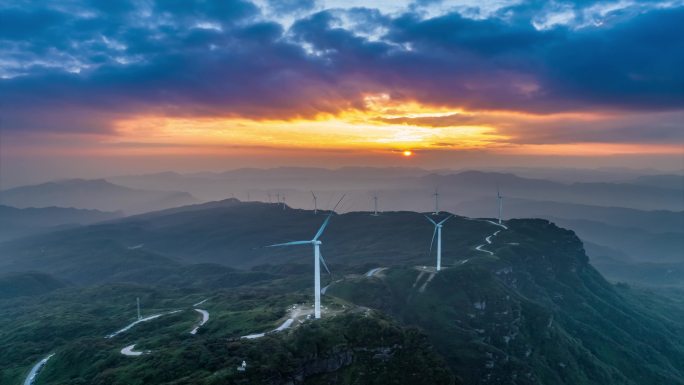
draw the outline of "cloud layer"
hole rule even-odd
[[[678,123],[684,104],[684,9],[682,2],[534,2],[420,2],[407,4],[402,8],[331,8],[321,3],[308,2],[191,1],[172,0],[138,1],[73,0],[55,3],[20,1],[0,3],[0,106],[5,130],[27,132],[109,132],[115,120],[134,115],[156,115],[186,117],[237,117],[251,119],[296,119],[366,109],[368,95],[389,95],[392,101],[475,111],[512,111],[538,115],[576,113],[642,114],[641,118],[622,128],[615,127],[621,120],[576,130],[566,124],[538,128],[534,133],[519,129],[511,131],[532,142],[595,139],[599,141],[684,141]],[[560,135],[549,135],[543,130],[556,130]]]

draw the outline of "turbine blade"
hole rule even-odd
[[[347,194],[343,194],[339,201],[337,203],[333,208],[331,211],[331,214],[335,212],[336,209],[345,197],[346,195]]]
[[[318,199],[317,198],[313,191],[311,191],[311,193],[314,199]]]
[[[267,246],[265,247],[276,247],[289,246],[298,245],[311,244],[311,241],[293,241],[291,242],[275,244]]]
[[[453,215],[451,215],[449,216],[438,223],[439,225],[440,223],[440,225],[445,223],[447,221],[453,217]]]
[[[431,255],[431,251],[433,246],[434,241],[437,231],[437,227],[434,228],[432,239],[430,244],[429,255]]]
[[[330,275],[332,275],[327,265],[324,258],[323,257],[322,252],[321,254],[319,250],[319,254],[320,260],[322,263],[325,269],[328,273]]]
[[[314,241],[318,240],[318,239],[323,233],[329,222],[332,215],[332,211],[325,219],[323,223],[314,237],[313,240]]]
[[[426,218],[428,220],[434,225],[436,226],[437,224],[436,222],[431,219],[431,218],[426,215],[424,215]]]
[[[316,234],[313,239],[313,241],[316,241],[322,235],[330,220],[335,211],[335,210],[342,201],[344,199],[345,195],[343,195],[328,215],[321,226]]]

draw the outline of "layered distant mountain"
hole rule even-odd
[[[412,185],[411,181],[431,172],[422,169],[414,168],[394,168],[348,167],[333,169],[294,167],[282,167],[269,169],[246,168],[217,173],[209,172],[186,174],[167,172],[153,174],[121,176],[106,178],[111,182],[133,188],[186,191],[203,200],[221,200],[232,196],[245,200],[250,193],[250,200],[268,201],[271,193],[270,199],[275,202],[278,191],[295,201],[310,202],[310,190],[324,191],[369,190],[384,188],[400,189]]]
[[[59,207],[100,210],[105,211],[121,211],[127,214],[133,214],[196,203],[197,199],[187,192],[169,191],[160,191],[137,189],[117,185],[102,179],[93,180],[73,179],[19,187],[6,190],[0,192],[0,203],[18,208],[41,207]]]
[[[611,182],[560,182],[548,179],[528,178],[509,173],[473,171],[429,171],[420,169],[388,168],[344,168],[332,170],[313,168],[276,168],[272,169],[243,169],[219,173],[202,173],[188,174],[166,173],[108,178],[113,182],[133,188],[170,191],[186,191],[204,200],[219,200],[233,196],[245,200],[276,201],[276,194],[287,197],[287,203],[295,207],[311,207],[311,189],[320,193],[347,192],[357,202],[346,210],[360,210],[369,208],[371,195],[378,193],[384,210],[426,210],[430,208],[433,190],[439,189],[443,205],[452,205],[495,194],[498,185],[504,197],[534,200],[552,201],[601,206],[622,207],[644,210],[684,210],[684,175],[651,175],[625,178],[624,174],[604,178]]]
[[[0,205],[0,241],[41,232],[45,232],[74,226],[90,224],[120,217],[124,214],[120,212],[106,212],[94,210],[54,207],[36,208],[26,208],[22,209]]]
[[[656,210],[638,210],[629,208],[579,204],[554,201],[539,201],[515,198],[503,198],[503,214],[505,218],[512,218],[551,217],[575,220],[594,221],[610,224],[616,226],[630,228],[638,228],[654,232],[684,232],[684,212],[680,211]],[[496,196],[491,196],[461,203],[453,207],[447,208],[471,216],[493,216],[497,214]]]
[[[286,167],[269,169],[242,169],[223,172],[207,172],[187,174],[168,172],[155,174],[113,177],[106,180],[75,180],[18,188],[0,193],[0,201],[10,204],[9,198],[25,205],[38,206],[36,202],[67,206],[123,210],[128,214],[184,206],[176,210],[189,212],[198,208],[223,210],[229,203],[225,201],[198,207],[184,205],[197,202],[194,197],[204,201],[219,201],[233,196],[242,200],[276,203],[285,200],[287,207],[313,209],[312,191],[316,194],[318,209],[330,209],[343,192],[347,196],[337,212],[369,211],[373,209],[373,195],[377,194],[379,211],[411,211],[426,212],[434,210],[434,191],[439,191],[439,208],[458,214],[476,217],[495,217],[497,213],[496,191],[498,187],[504,197],[504,218],[547,218],[576,231],[582,240],[592,245],[587,251],[601,271],[612,279],[629,281],[639,276],[637,263],[652,263],[650,270],[670,274],[672,265],[682,262],[684,240],[684,176],[677,174],[657,174],[652,171],[620,170],[560,170],[555,177],[550,169],[515,169],[526,177],[506,172],[459,171],[447,170],[432,171],[415,168],[389,168],[351,167],[336,169]],[[214,262],[214,252],[205,244],[200,250],[187,250],[207,262]],[[215,234],[208,222],[203,234]],[[635,274],[621,274],[635,268]],[[653,275],[648,279],[649,283],[657,282]],[[170,217],[173,211],[158,214]],[[180,244],[176,253],[188,246]],[[175,239],[182,239],[186,235],[181,233]]]
[[[551,201],[610,207],[622,207],[646,210],[684,210],[684,186],[671,186],[671,178],[665,178],[668,182],[663,186],[650,184],[618,183],[614,182],[610,183],[562,183],[541,179],[522,178],[512,174],[471,171],[467,171],[458,174],[444,175],[435,174],[421,178],[420,185],[436,186],[446,195],[454,195],[459,197],[445,198],[463,201],[478,197],[495,195],[498,186],[503,196],[532,200]]]
[[[631,183],[646,185],[655,186],[663,188],[676,189],[680,190],[684,190],[684,176],[680,175],[672,174],[665,174],[661,175],[648,175],[640,176],[634,179]]]

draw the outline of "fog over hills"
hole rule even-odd
[[[384,207],[391,210],[409,209],[413,210],[422,209],[423,201],[431,199],[425,193],[440,189],[444,203],[457,203],[495,194],[498,184],[505,196],[536,200],[545,200],[592,205],[623,207],[646,210],[684,210],[684,186],[676,184],[676,180],[684,177],[673,175],[648,176],[639,180],[635,175],[626,180],[621,176],[614,176],[620,181],[606,182],[569,182],[565,183],[539,178],[525,178],[509,173],[475,171],[471,170],[457,172],[445,170],[436,172],[418,169],[390,168],[348,168],[332,169],[306,168],[242,169],[220,173],[203,173],[189,174],[165,173],[135,176],[123,176],[108,178],[111,182],[135,188],[186,191],[201,199],[208,200],[218,200],[233,196],[246,200],[249,193],[251,200],[267,201],[271,194],[271,200],[275,200],[275,194],[279,192],[288,197],[288,202],[297,207],[308,207],[311,201],[310,190],[321,192],[352,192],[360,197],[376,192],[382,195]],[[360,201],[357,207],[349,207],[350,211],[362,209]]]
[[[91,180],[74,179],[13,188],[0,192],[0,203],[18,208],[41,207],[50,207],[54,206],[69,208],[92,209],[106,211],[121,211],[127,214],[131,214],[195,203],[196,199],[186,192],[168,191],[158,191],[135,189],[113,184],[103,179]]]
[[[682,240],[684,236],[684,176],[626,169],[602,169],[598,170],[560,169],[554,176],[553,169],[510,168],[528,177],[522,177],[509,172],[458,171],[391,168],[345,168],[334,170],[303,168],[278,168],[265,170],[244,169],[220,173],[182,174],[172,173],[111,178],[119,183],[138,188],[186,190],[206,200],[234,196],[242,200],[276,201],[284,198],[288,206],[313,209],[311,190],[317,195],[319,208],[330,208],[335,196],[346,192],[347,198],[340,211],[367,211],[373,208],[373,196],[377,194],[380,211],[408,210],[421,211],[434,210],[434,191],[438,190],[441,209],[468,216],[493,217],[497,215],[496,190],[498,186],[504,198],[503,218],[548,218],[576,231],[582,239],[592,244],[589,255],[601,261],[611,260],[611,264],[599,263],[598,267],[612,279],[643,282],[651,284],[660,281],[656,276],[677,276],[669,263],[684,263]],[[652,263],[647,271],[656,272],[647,279],[637,262]]]
[[[116,218],[123,216],[122,212],[106,212],[95,210],[80,209],[56,207],[34,208],[28,208],[20,209],[12,207],[0,205],[0,241],[1,241],[42,232],[52,231],[69,227],[84,225]]]
[[[498,215],[496,192],[497,186],[504,197],[503,218],[547,218],[576,231],[581,238],[592,245],[589,249],[589,257],[612,263],[597,263],[598,267],[612,279],[631,281],[637,275],[625,272],[640,269],[635,263],[648,263],[661,274],[671,274],[672,266],[659,264],[684,263],[683,241],[684,237],[684,176],[675,174],[658,174],[652,170],[608,169],[586,170],[560,168],[553,178],[553,169],[511,168],[506,171],[444,170],[433,171],[416,168],[399,168],[348,167],[337,169],[283,167],[270,169],[247,168],[221,172],[203,172],[187,174],[168,172],[154,174],[111,177],[106,180],[71,180],[17,188],[0,192],[0,201],[19,207],[40,207],[47,204],[124,211],[128,214],[147,212],[204,201],[219,201],[232,197],[245,201],[284,202],[288,207],[313,209],[312,192],[317,195],[318,209],[329,209],[343,192],[347,195],[338,212],[368,211],[373,209],[373,196],[377,194],[379,210],[384,211],[408,210],[426,212],[434,210],[434,192],[439,191],[439,208],[466,216],[493,217]],[[658,282],[649,278],[648,283]]]

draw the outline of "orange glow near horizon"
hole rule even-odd
[[[483,124],[463,124],[435,127],[402,122],[394,123],[387,120],[398,118],[420,118],[445,116],[458,112],[439,109],[429,109],[412,104],[379,107],[368,103],[368,109],[363,111],[346,111],[336,116],[323,115],[313,119],[269,120],[253,120],[242,118],[183,118],[152,116],[141,116],[116,122],[115,128],[118,135],[112,139],[112,143],[129,142],[156,144],[182,144],[195,146],[226,145],[258,146],[339,149],[402,150],[406,148],[428,148],[448,144],[453,147],[464,149],[485,148],[494,143],[505,141],[507,137],[496,132],[496,128]]]
[[[525,139],[531,129],[540,132],[557,129],[554,124],[572,124],[584,128],[587,123],[600,123],[612,118],[610,113],[567,113],[543,115],[512,111],[469,111],[465,109],[423,105],[417,102],[399,102],[391,100],[387,94],[366,96],[364,110],[347,110],[335,115],[325,114],[309,119],[300,118],[288,120],[266,119],[259,120],[235,117],[171,117],[152,115],[132,117],[114,122],[115,135],[101,142],[102,146],[111,145],[118,153],[181,153],[185,155],[229,152],[249,148],[316,151],[339,151],[389,153],[401,152],[404,157],[411,157],[415,151],[461,151],[478,150],[520,155],[560,155],[571,156],[627,154],[676,154],[676,146],[608,143],[526,144]]]

